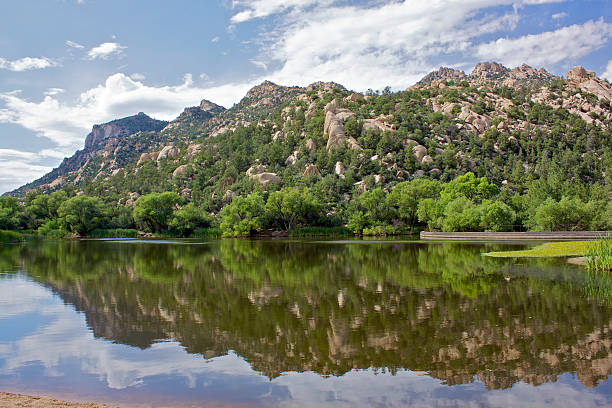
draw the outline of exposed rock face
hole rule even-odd
[[[169,145],[162,148],[157,157],[157,161],[159,161],[165,159],[170,159],[178,157],[180,153],[180,150],[172,145]]]
[[[591,71],[587,71],[586,69],[581,66],[576,66],[567,73],[566,77],[568,81],[574,81],[578,83],[584,82],[590,79],[595,77],[595,72]]]
[[[208,112],[214,115],[215,115],[222,112],[226,110],[225,108],[221,106],[209,101],[205,99],[203,99],[200,104],[199,108],[203,111]]]
[[[167,125],[168,122],[155,120],[141,112],[136,115],[116,120],[100,125],[94,125],[91,132],[86,138],[85,145],[85,150],[90,149],[94,146],[107,139],[112,138],[128,136],[139,131],[158,131]]]
[[[254,175],[263,173],[266,169],[264,165],[259,164],[257,165],[252,166],[246,171],[246,175],[250,177],[251,177]]]
[[[308,166],[307,166],[303,174],[304,177],[307,177],[320,175],[320,172],[316,166],[317,165],[312,164]]]
[[[285,162],[288,165],[293,165],[298,161],[298,157],[299,151],[295,150],[290,156],[288,156]]]
[[[339,176],[344,175],[346,169],[342,162],[338,162],[340,161],[336,162],[335,167],[334,173]]]
[[[482,62],[477,64],[473,70],[468,77],[471,80],[486,82],[487,81],[503,79],[508,75],[509,69],[500,64],[496,62]]]
[[[342,147],[346,143],[351,150],[361,150],[361,148],[355,139],[351,137],[347,137],[344,130],[344,126],[343,121],[354,115],[352,112],[346,109],[342,109],[338,108],[336,100],[333,100],[326,105],[325,110],[326,114],[324,126],[324,134],[328,139],[326,150],[329,151],[334,148]]]
[[[306,142],[306,148],[310,151],[314,151],[316,150],[316,146],[313,140],[314,139],[309,138]]]
[[[566,74],[567,80],[573,85],[580,89],[593,94],[608,101],[612,101],[612,88],[610,84],[596,77],[595,72],[587,70],[580,66],[576,66]]]
[[[160,152],[152,152],[150,153],[142,153],[137,163],[137,167],[143,164],[148,161],[156,161]]]
[[[281,181],[280,177],[278,177],[275,173],[271,173],[266,172],[262,173],[256,174],[250,177],[250,178],[255,180],[261,184],[265,187],[271,182],[276,183],[280,183]]]
[[[275,173],[265,172],[266,169],[265,166],[260,164],[261,165],[256,165],[249,168],[246,173],[249,178],[257,181],[265,187],[271,182],[278,183],[282,180]]]
[[[421,145],[415,145],[417,146],[413,146],[413,153],[416,159],[419,163],[422,163],[423,159],[427,154],[427,148]]]
[[[437,83],[449,81],[455,81],[459,82],[467,79],[467,75],[463,71],[457,70],[450,68],[445,67],[441,67],[439,70],[429,73],[418,82],[417,85],[431,85]]]
[[[185,178],[192,167],[188,164],[178,166],[173,172],[171,176],[175,179]]]

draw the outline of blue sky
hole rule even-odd
[[[46,173],[81,146],[92,125],[143,111],[156,118],[171,120],[186,106],[194,106],[204,98],[228,107],[239,100],[249,88],[267,79],[283,85],[306,85],[317,80],[336,81],[353,90],[381,89],[388,85],[397,91],[413,84],[425,74],[443,65],[470,71],[478,61],[496,60],[511,68],[524,63],[562,75],[575,65],[581,65],[612,81],[612,0],[363,0],[2,0],[0,19],[0,193],[13,189]]]

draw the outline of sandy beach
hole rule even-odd
[[[4,392],[0,392],[0,408],[20,408],[24,407],[33,408],[47,408],[51,407],[56,408],[111,408],[107,405],[85,402],[81,402],[77,403],[62,401],[47,397],[34,396],[30,396],[18,394],[13,394]]]

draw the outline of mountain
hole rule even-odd
[[[20,195],[30,190],[41,188],[51,190],[71,182],[77,185],[82,178],[84,172],[93,162],[109,155],[120,156],[128,138],[133,137],[141,137],[143,133],[150,134],[157,132],[164,128],[168,122],[153,119],[141,112],[136,115],[116,120],[100,125],[94,125],[91,132],[86,137],[84,149],[77,151],[73,156],[64,159],[60,165],[49,173],[40,178],[13,191],[11,195]],[[113,170],[119,166],[116,160],[111,165]]]
[[[500,186],[509,185],[520,191],[526,180],[547,177],[554,169],[563,168],[563,177],[588,183],[610,183],[612,136],[611,84],[581,67],[573,68],[564,78],[524,65],[511,69],[494,62],[478,63],[470,74],[449,68],[442,68],[425,76],[419,83],[401,92],[355,93],[334,82],[318,82],[305,87],[285,87],[267,81],[251,89],[239,103],[227,110],[209,101],[187,108],[172,122],[157,121],[142,114],[96,126],[87,137],[85,147],[44,177],[14,191],[10,195],[22,195],[31,190],[53,191],[68,186],[122,205],[131,205],[137,196],[155,191],[175,191],[215,213],[237,195],[247,194],[257,188],[270,189],[298,185],[318,186],[333,206],[348,202],[351,195],[379,186],[388,191],[399,181],[420,177],[434,178],[446,181],[469,171],[488,178]]]

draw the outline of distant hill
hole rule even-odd
[[[400,181],[420,177],[434,178],[447,181],[468,171],[487,177],[498,185],[521,185],[526,180],[545,176],[552,166],[563,168],[566,179],[579,179],[589,183],[609,183],[611,172],[612,86],[581,67],[573,68],[564,78],[524,65],[511,70],[495,62],[478,63],[470,75],[447,67],[430,73],[414,86],[400,92],[355,93],[336,83],[320,82],[304,87],[284,87],[267,81],[249,91],[239,103],[227,110],[209,101],[187,109],[171,122],[154,120],[142,113],[94,127],[86,139],[85,146],[47,175],[10,193],[21,196],[31,190],[52,191],[68,186],[128,206],[140,195],[155,191],[175,191],[216,212],[237,195],[247,194],[256,189],[276,189],[284,186],[307,185],[325,190],[330,203],[344,203],[351,194],[378,186],[388,190]]]

